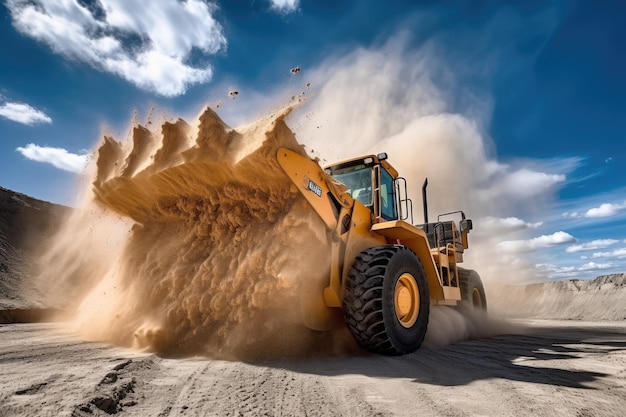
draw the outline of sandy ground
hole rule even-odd
[[[369,356],[255,363],[231,362],[202,359],[173,360],[84,341],[62,330],[61,324],[10,324],[0,326],[0,416],[30,415],[47,416],[67,415],[78,416],[106,415],[151,416],[197,415],[218,416],[262,415],[275,416],[416,416],[617,416],[626,409],[626,322],[588,322],[527,320],[527,334],[468,341],[437,349],[423,348],[413,354],[401,357]]]

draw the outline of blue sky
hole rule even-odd
[[[325,161],[372,151],[388,151],[411,182],[412,198],[417,201],[423,175],[454,190],[454,195],[435,194],[434,210],[466,208],[475,221],[474,235],[481,248],[472,261],[494,266],[487,274],[496,276],[512,269],[527,279],[583,278],[626,271],[626,57],[623,46],[626,35],[626,3],[619,1],[370,1],[238,0],[234,1],[172,0],[153,2],[113,0],[3,0],[0,6],[0,146],[0,186],[46,200],[70,205],[86,180],[80,176],[87,158],[105,132],[125,140],[132,116],[144,121],[153,107],[167,116],[193,119],[204,106],[220,104],[220,113],[231,126],[250,121],[305,91],[309,99],[289,119],[299,138]],[[236,89],[240,94],[233,100],[228,93]]]

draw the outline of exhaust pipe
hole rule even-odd
[[[425,228],[427,233],[429,232],[428,227],[428,214],[427,197],[427,193],[426,189],[428,185],[428,181],[427,177],[426,177],[422,187],[423,208],[424,216],[424,220]]]

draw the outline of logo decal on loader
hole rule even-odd
[[[323,196],[322,195],[322,188],[306,176],[304,178],[304,182],[303,184],[307,190],[311,191],[317,195],[319,197]]]

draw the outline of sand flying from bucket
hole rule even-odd
[[[153,351],[166,356],[202,355],[230,359],[250,359],[264,357],[309,356],[353,349],[355,343],[343,332],[316,332],[303,327],[302,305],[311,294],[321,293],[329,273],[329,248],[324,225],[280,168],[274,155],[281,146],[306,154],[284,122],[289,109],[235,130],[231,129],[212,110],[208,109],[199,117],[199,126],[195,129],[182,120],[163,123],[160,134],[138,125],[133,129],[132,140],[125,144],[106,136],[99,149],[92,195],[59,234],[56,245],[45,254],[49,259],[41,281],[48,286],[50,299],[75,306],[73,323],[86,338]]]

